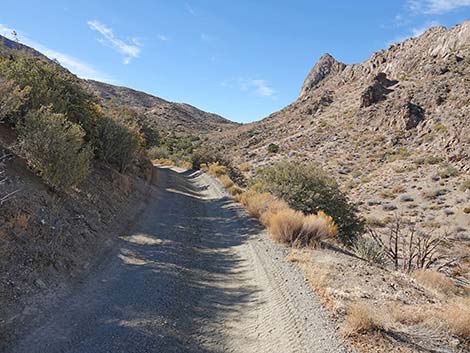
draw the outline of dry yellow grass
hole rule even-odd
[[[298,239],[297,238],[298,245],[303,245],[316,247],[320,242],[328,237],[330,233],[330,225],[326,219],[312,214],[313,215],[304,216],[302,225],[301,232]]]
[[[232,188],[230,187],[234,186],[234,182],[232,181],[228,175],[227,175],[224,174],[219,176],[219,179],[224,187],[227,189]]]
[[[457,288],[452,279],[443,274],[433,270],[425,269],[427,270],[418,270],[413,273],[413,277],[422,285],[427,288],[446,295],[452,294],[457,292]]]
[[[290,209],[285,209],[275,213],[271,213],[269,220],[269,231],[271,236],[273,240],[277,242],[286,244],[290,244],[296,240],[300,234],[302,230],[303,225],[305,216],[301,212]]]
[[[20,229],[24,231],[27,230],[29,223],[30,216],[26,214],[18,213],[18,214],[12,217],[8,222],[11,228],[16,228]]]
[[[440,316],[446,323],[449,329],[449,331],[465,340],[470,342],[470,296],[465,298],[457,298],[451,301],[445,306],[443,311],[441,312]]]
[[[244,172],[247,172],[251,170],[251,164],[247,162],[246,162],[244,163],[243,163],[239,165],[239,169]]]
[[[169,166],[173,166],[174,164],[174,163],[171,159],[165,158],[162,158],[158,159],[152,160],[152,162],[154,165]]]
[[[328,234],[330,237],[334,237],[337,236],[338,232],[338,227],[334,222],[333,218],[322,211],[319,211],[317,214],[318,217],[322,219],[327,223],[328,229]]]
[[[244,191],[243,189],[236,185],[232,185],[228,190],[231,195],[236,197],[242,194]]]
[[[346,325],[345,329],[348,334],[364,333],[380,330],[385,326],[382,313],[380,313],[378,308],[373,308],[370,304],[363,302],[357,302],[352,304],[346,317]]]
[[[178,161],[177,166],[181,168],[189,170],[190,169],[192,169],[192,163],[188,161]]]
[[[219,177],[223,175],[227,174],[227,167],[222,165],[220,165],[217,163],[213,163],[208,165],[208,173],[213,176]]]
[[[253,190],[249,190],[241,195],[240,199],[240,203],[244,206],[246,210],[249,214],[251,216],[259,219],[263,213],[267,212],[269,208],[269,204],[275,201],[276,199],[274,196],[268,193],[259,193]]]

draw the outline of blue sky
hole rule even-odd
[[[309,70],[323,53],[328,52],[344,63],[353,63],[365,60],[375,51],[385,48],[392,42],[418,35],[432,25],[452,26],[470,18],[470,0],[398,0],[330,1],[206,0],[129,1],[117,0],[92,1],[36,0],[2,0],[2,11],[0,15],[0,34],[10,36],[13,29],[18,33],[19,40],[56,59],[80,77],[96,79],[145,91],[171,101],[185,102],[236,121],[246,122],[260,119],[294,101]]]

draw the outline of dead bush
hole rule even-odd
[[[419,283],[425,287],[447,295],[452,294],[457,292],[457,288],[453,280],[448,277],[444,274],[433,270],[427,269],[421,269],[414,272],[413,276],[417,281]]]
[[[442,256],[440,250],[441,246],[446,242],[447,234],[439,235],[433,235],[433,229],[427,232],[418,231],[413,223],[408,222],[401,217],[397,216],[393,222],[390,222],[387,229],[379,231],[369,228],[368,232],[370,236],[383,251],[384,255],[390,260],[396,270],[401,270],[408,273],[418,269],[427,269],[434,265]]]

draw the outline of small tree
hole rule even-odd
[[[313,164],[304,165],[300,163],[292,162],[280,162],[266,168],[258,170],[253,183],[258,183],[262,185],[265,191],[267,191],[286,201],[291,207],[307,214],[315,213],[322,211],[331,216],[339,228],[338,238],[344,243],[348,245],[352,244],[355,240],[358,234],[363,231],[363,223],[357,215],[357,211],[354,205],[349,202],[347,198],[339,189],[336,181],[320,168]]]
[[[32,112],[28,114],[19,129],[22,150],[30,164],[50,186],[57,190],[64,190],[78,184],[81,181],[89,174],[90,166],[90,160],[92,155],[91,150],[84,142],[85,131],[78,125],[67,120],[63,114],[51,113],[51,107],[43,107],[37,111]]]

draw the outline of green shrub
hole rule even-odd
[[[212,149],[206,147],[202,147],[197,149],[192,153],[191,158],[191,162],[194,169],[200,169],[201,164],[209,165],[217,163],[225,166],[229,166],[231,164],[230,161],[225,158],[218,152]]]
[[[16,53],[8,56],[0,58],[0,75],[15,82],[22,90],[27,88],[29,92],[23,106],[23,113],[35,110],[39,110],[42,106],[47,106],[51,105],[50,111],[54,113],[62,113],[66,115],[67,119],[82,126],[89,135],[93,126],[91,107],[91,103],[94,99],[91,95],[87,93],[80,82],[76,77],[56,63],[47,61],[39,58],[20,53]]]
[[[461,183],[460,186],[460,190],[464,192],[468,190],[470,190],[470,179],[467,179]]]
[[[167,148],[165,147],[154,147],[147,151],[148,155],[151,160],[162,159],[169,159],[170,155],[170,154]]]
[[[0,122],[7,120],[11,122],[14,122],[22,106],[27,98],[29,91],[29,87],[21,89],[12,81],[8,81],[0,79]]]
[[[271,153],[275,153],[279,152],[279,146],[273,143],[270,143],[267,148],[268,152]]]
[[[343,193],[339,189],[337,183],[319,167],[313,164],[305,165],[294,162],[281,162],[263,169],[258,170],[253,182],[262,185],[263,189],[275,195],[284,200],[293,208],[307,214],[315,213],[322,211],[331,216],[339,229],[338,239],[345,244],[350,245],[354,242],[358,234],[363,231],[363,222],[357,215],[357,211],[354,205],[351,204]]]
[[[88,175],[90,167],[90,160],[92,156],[91,149],[84,142],[85,131],[78,125],[67,120],[63,114],[52,113],[51,107],[44,107],[37,111],[31,112],[26,116],[24,121],[19,127],[20,138],[22,149],[29,163],[41,176],[50,186],[57,190],[64,190],[76,185]]]
[[[359,238],[353,246],[353,250],[356,255],[360,258],[364,260],[372,263],[383,264],[385,263],[385,258],[384,251],[378,246],[376,242],[371,239],[367,238]]]
[[[459,170],[454,167],[449,165],[450,166],[447,166],[443,169],[439,171],[438,175],[442,178],[446,179],[452,177],[459,175]]]
[[[129,122],[123,117],[116,115],[115,117],[107,116],[100,117],[96,122],[96,128],[94,145],[96,146],[96,153],[98,158],[118,168],[120,172],[124,173],[135,159],[137,152],[140,146],[139,139],[139,134],[135,125]]]

